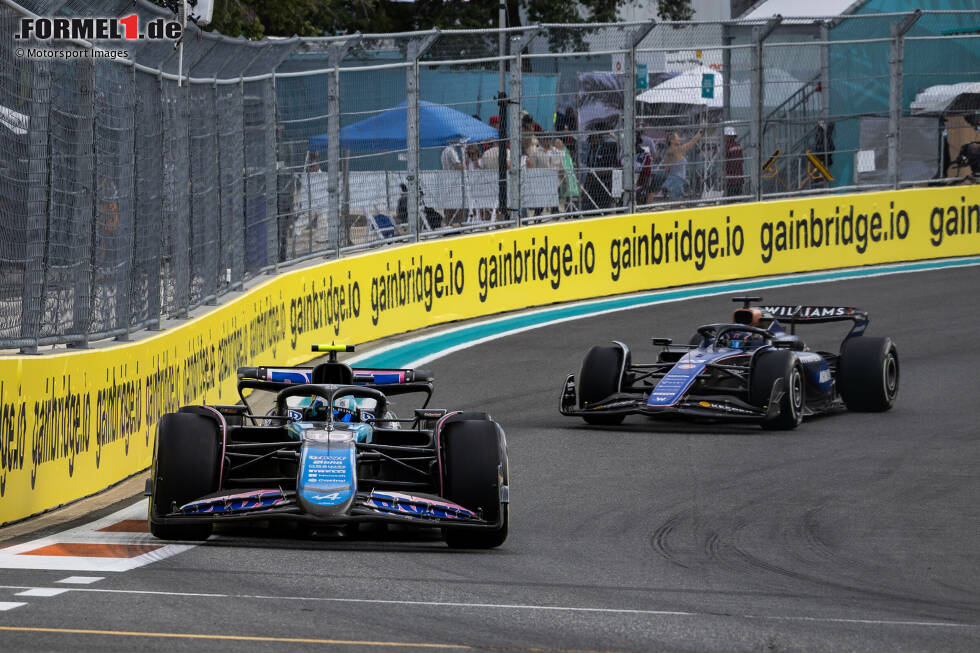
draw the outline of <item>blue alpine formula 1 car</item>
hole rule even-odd
[[[433,379],[424,371],[408,369],[356,369],[337,361],[336,351],[354,351],[350,346],[320,345],[313,350],[330,352],[329,360],[311,368],[239,367],[240,405],[187,406],[159,420],[151,478],[148,483],[150,532],[161,539],[207,540],[215,523],[282,520],[317,525],[347,526],[369,521],[441,529],[446,543],[453,548],[493,548],[503,543],[508,533],[509,477],[504,430],[485,413],[428,409]],[[389,396],[424,392],[425,400],[409,419],[397,418],[390,408]],[[262,392],[275,394],[272,409],[252,411]]]
[[[653,344],[662,348],[655,363],[633,364],[629,348],[621,342],[589,349],[578,376],[568,375],[562,391],[559,410],[563,415],[582,417],[588,424],[615,425],[631,414],[753,421],[768,429],[793,429],[806,417],[845,407],[853,411],[885,411],[894,404],[899,384],[899,357],[891,338],[863,336],[869,321],[867,313],[856,308],[829,306],[751,306],[760,297],[739,297],[732,300],[743,304],[734,311],[733,322],[702,325],[688,345],[676,345],[668,338],[653,338]],[[796,325],[840,321],[854,322],[837,352],[812,351],[796,333]]]

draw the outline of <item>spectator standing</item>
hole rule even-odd
[[[559,160],[559,210],[563,213],[571,208],[567,204],[576,202],[580,194],[580,190],[574,164],[571,156],[562,138],[555,138],[553,143],[552,156]]]
[[[586,160],[587,168],[583,185],[587,204],[583,207],[587,210],[598,209],[608,209],[614,204],[611,192],[612,186],[612,169],[619,164],[619,151],[618,144],[604,133],[598,132],[589,133]]]
[[[530,150],[528,153],[530,160],[528,167],[539,168],[546,168],[551,167],[551,161],[549,151],[549,139],[545,138],[541,141],[537,138],[532,138],[530,144]]]
[[[532,140],[528,166],[537,169],[558,169],[560,166],[560,160],[552,156],[551,149],[551,137],[542,133],[541,140],[534,138]],[[543,208],[535,208],[535,215],[539,215],[543,212]],[[557,206],[550,206],[549,211],[553,213],[557,211]],[[546,192],[550,194],[550,189],[546,188]]]
[[[480,159],[480,163],[482,168],[499,174],[499,156],[501,145],[498,141],[497,143],[491,143],[490,147],[484,151]],[[510,165],[510,148],[504,147],[506,159],[506,167]],[[499,215],[502,220],[505,209],[499,206],[498,211],[494,212],[494,215]],[[499,183],[506,183],[505,180]]]
[[[538,140],[531,133],[523,134],[521,145],[521,168],[523,169],[539,167],[537,164],[541,157],[540,149],[538,145]]]
[[[451,143],[442,151],[441,158],[441,166],[443,170],[457,170],[462,169],[461,158],[456,146]]]
[[[660,161],[662,154],[656,140],[649,135],[648,131],[640,131],[640,138],[642,142],[642,147],[646,148],[655,161]]]
[[[574,132],[577,130],[577,115],[574,107],[569,107],[563,112],[559,112],[556,121],[556,129],[562,133],[562,139],[565,147],[563,149],[567,150],[572,159],[574,160],[577,145]]]
[[[521,110],[521,132],[541,132],[542,128],[526,110]]]
[[[465,162],[465,168],[468,170],[473,170],[482,169],[481,160],[481,148],[479,144],[473,143],[467,145],[465,151],[466,155]]]
[[[645,145],[643,139],[640,134],[636,134],[635,149],[636,198],[639,203],[652,203],[652,194],[651,190],[653,183],[654,160],[653,156],[649,150]]]
[[[498,170],[499,160],[500,145],[496,143],[483,152],[481,159],[481,168],[487,170]],[[505,154],[507,163],[506,164],[509,168],[510,160],[510,153],[506,142],[504,145]]]
[[[687,165],[686,154],[698,141],[703,133],[700,127],[695,135],[686,143],[682,143],[678,132],[672,132],[668,135],[666,152],[663,159],[667,174],[663,185],[670,199],[675,200],[682,199],[686,191],[687,181]]]
[[[400,233],[407,233],[408,229],[408,186],[404,183],[400,183],[400,195],[397,203],[396,214],[396,220],[395,225]]]
[[[466,171],[482,170],[482,161],[481,156],[482,152],[480,144],[475,143],[467,144],[464,151],[464,167]],[[485,219],[484,210],[475,209],[471,206],[471,202],[467,200],[466,204],[469,209],[468,213],[467,222],[475,218]],[[469,198],[469,190],[474,182],[468,178],[464,189],[464,194]]]
[[[724,127],[725,141],[725,168],[726,196],[740,196],[743,192],[744,178],[743,165],[744,157],[742,148],[736,138],[736,132],[734,127]]]
[[[451,143],[442,151],[441,158],[441,166],[444,171],[456,170],[457,171],[462,170],[463,166],[459,152],[455,144]],[[457,223],[461,217],[462,212],[462,208],[444,208],[447,226]],[[456,180],[456,183],[461,183],[461,178]]]

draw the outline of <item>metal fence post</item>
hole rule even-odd
[[[636,178],[635,164],[636,150],[636,126],[635,111],[637,91],[637,72],[636,51],[639,44],[654,29],[656,22],[651,20],[648,25],[640,28],[634,33],[630,35],[629,50],[624,54],[625,62],[625,71],[628,78],[624,86],[624,110],[623,177],[623,190],[626,196],[626,203],[630,213],[634,213],[636,209],[636,190],[635,186]]]
[[[163,245],[163,237],[159,230],[151,230],[149,237],[152,253],[145,267],[147,288],[147,321],[145,328],[149,330],[159,330],[161,317],[161,289]],[[139,126],[140,105],[145,112],[147,107],[151,106],[159,108],[162,102],[162,77],[158,75],[153,87],[156,91],[156,95],[152,97],[142,96],[138,99],[142,102],[137,104],[137,126]],[[154,166],[156,170],[162,170],[164,165],[161,141],[159,159],[155,161],[147,161],[147,166]],[[162,129],[163,117],[162,112],[156,119]],[[162,172],[159,178],[160,187],[162,187]],[[135,155],[140,158],[140,152],[138,148]],[[137,159],[137,170],[141,166]],[[139,185],[139,176],[135,182]],[[149,157],[145,152],[142,157]],[[162,212],[155,217],[162,217]]]
[[[331,70],[327,75],[327,131],[328,135],[327,154],[327,206],[328,240],[331,226],[336,232],[335,248],[338,259],[342,243],[342,231],[340,223],[340,205],[339,198],[340,176],[340,145],[339,141],[340,123],[339,68],[344,52],[332,43],[328,51],[328,64]]]
[[[93,223],[95,217],[93,200],[95,179],[94,156],[80,156],[76,161],[76,172],[78,176],[79,202],[80,212],[72,227],[71,239],[80,245],[84,243],[73,280],[71,330],[82,337],[82,341],[69,345],[74,348],[87,348],[91,322],[91,278],[90,271],[94,254],[91,247]],[[94,62],[83,58],[79,62],[79,94],[78,113],[80,117],[78,130],[76,134],[78,152],[94,153]]]
[[[417,41],[413,40],[408,43],[407,56],[410,65],[406,69],[406,89],[407,95],[406,110],[407,122],[406,149],[407,165],[406,184],[408,189],[407,222],[412,233],[418,242],[422,230],[419,218],[419,203],[420,195],[419,174],[418,91],[418,79],[419,75],[418,62],[420,46]]]
[[[119,223],[118,238],[127,244],[121,255],[129,260],[116,263],[121,267],[122,272],[116,271],[116,328],[122,328],[123,332],[116,337],[116,341],[129,341],[132,328],[133,300],[134,282],[138,275],[137,256],[137,214],[138,210],[137,189],[137,144],[136,131],[138,123],[136,117],[138,92],[135,66],[130,71],[131,91],[126,99],[128,111],[124,114],[129,120],[120,134],[129,133],[132,139],[131,153],[133,157],[131,169],[132,176],[130,188],[130,197],[128,217],[123,209],[124,205],[121,196],[118,201]]]
[[[421,39],[411,39],[407,45],[406,58],[409,64],[406,68],[406,90],[407,94],[406,109],[407,130],[406,135],[406,151],[407,163],[406,184],[408,189],[407,223],[417,242],[420,238],[422,229],[418,211],[420,202],[419,155],[419,133],[418,129],[419,111],[419,69],[418,62],[421,57],[435,42],[439,35],[438,29]]]
[[[731,47],[734,41],[731,31],[732,26],[730,22],[726,22],[721,25],[722,34],[721,41],[723,45],[722,58],[722,66],[724,71],[726,71],[722,90],[723,102],[723,122],[728,123],[731,119],[731,90],[732,62],[732,51]]]
[[[36,353],[44,309],[45,258],[46,242],[45,233],[48,216],[50,159],[49,144],[49,120],[51,79],[50,62],[46,60],[32,62],[31,101],[29,107],[27,199],[26,210],[25,267],[23,277],[24,290],[22,307],[21,338],[34,343],[21,346],[22,353]]]
[[[263,94],[263,115],[265,123],[264,135],[266,143],[265,182],[266,220],[267,230],[271,224],[271,231],[275,235],[274,239],[267,238],[267,261],[270,257],[275,263],[266,274],[279,274],[280,254],[284,245],[282,232],[281,217],[278,210],[279,182],[279,161],[277,129],[279,123],[277,114],[278,104],[276,96],[275,74],[268,79],[268,87]],[[272,216],[271,221],[268,216]]]
[[[177,172],[176,177],[177,185],[176,192],[180,198],[178,206],[185,210],[175,213],[176,231],[174,245],[176,264],[176,283],[175,298],[178,318],[189,318],[193,269],[193,261],[191,236],[192,232],[191,217],[192,209],[189,188],[189,167],[184,163],[182,172]],[[189,93],[187,87],[178,85],[176,89],[176,109],[178,126],[177,137],[180,141],[177,146],[183,156],[178,158],[177,166],[180,158],[187,160],[190,152],[189,107]]]
[[[825,121],[824,128],[826,129],[829,124],[830,78],[829,26],[827,21],[822,21],[820,25],[820,40],[822,44],[820,48],[820,83],[821,119]]]
[[[901,138],[902,94],[902,87],[904,63],[904,36],[921,17],[921,10],[917,9],[911,14],[891,25],[891,37],[889,57],[889,112],[888,135],[888,183],[892,188],[897,189],[900,183]]]
[[[515,44],[512,36],[510,47],[511,55],[509,62],[509,89],[508,134],[510,150],[509,162],[507,210],[508,220],[521,227],[521,211],[522,203],[521,180],[522,138],[522,62],[520,43]],[[506,149],[500,155],[507,157]]]
[[[327,91],[327,234],[328,241],[325,248],[329,253],[329,241],[331,229],[335,232],[335,256],[339,258],[341,248],[344,244],[340,207],[340,76],[341,64],[348,51],[361,40],[358,34],[341,43],[330,43],[327,49],[328,56]],[[310,228],[311,250],[312,252],[312,227]],[[311,202],[307,208],[311,213]]]
[[[628,208],[629,213],[635,213],[636,201],[636,188],[635,159],[636,155],[635,138],[636,129],[635,110],[637,90],[636,85],[636,45],[634,40],[629,50],[624,53],[624,67],[627,78],[623,86],[624,93],[622,165],[622,189],[624,196],[621,201],[624,207]]]
[[[506,73],[507,38],[505,29],[507,21],[505,0],[500,0],[498,7],[498,60],[499,78],[497,101],[498,109],[498,130],[496,146],[498,153],[498,188],[497,215],[504,216],[508,205],[507,178],[507,160],[504,154],[504,142],[507,138],[508,108]],[[496,220],[496,215],[491,219]]]
[[[757,202],[762,199],[762,170],[763,154],[762,150],[764,130],[763,118],[764,114],[764,76],[763,43],[782,21],[782,16],[777,14],[768,20],[765,25],[752,28],[753,47],[752,51],[753,63],[753,74],[751,78],[751,97],[750,102],[752,118],[750,126],[750,147],[751,155],[747,158],[752,161],[751,174],[752,192]]]

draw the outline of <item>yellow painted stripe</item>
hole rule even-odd
[[[61,628],[0,626],[0,631],[21,632],[35,632],[71,634],[115,636],[212,640],[316,644],[357,646],[365,646],[467,650],[473,650],[472,646],[447,644],[398,642],[346,640],[307,638],[298,638],[183,633],[148,632]]]
[[[0,626],[0,631],[114,636],[235,641],[314,644],[350,646],[366,646],[423,649],[454,650],[477,650],[475,646],[455,644],[392,642],[361,640],[346,640],[307,638],[206,634],[123,631],[88,629]],[[480,646],[479,650],[498,651],[518,651],[528,653],[616,653],[612,651],[603,651],[583,649],[559,649],[528,647]]]

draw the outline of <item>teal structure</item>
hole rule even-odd
[[[889,42],[892,24],[901,20],[901,15],[855,20],[843,20],[829,29],[829,118],[835,125],[833,137],[836,152],[831,168],[835,187],[855,184],[854,155],[859,146],[860,116],[871,115],[885,117],[889,116]],[[915,40],[914,37],[934,37],[980,33],[978,14],[931,14],[925,13],[906,35],[901,103],[903,116],[908,115],[910,105],[917,93],[931,86],[976,81],[980,75],[980,39]],[[977,10],[977,0],[920,0],[915,3],[899,0],[867,0],[851,10],[848,15],[866,16],[888,13],[909,13],[918,8],[924,11]],[[861,40],[883,38],[882,42],[833,45],[835,41]]]

